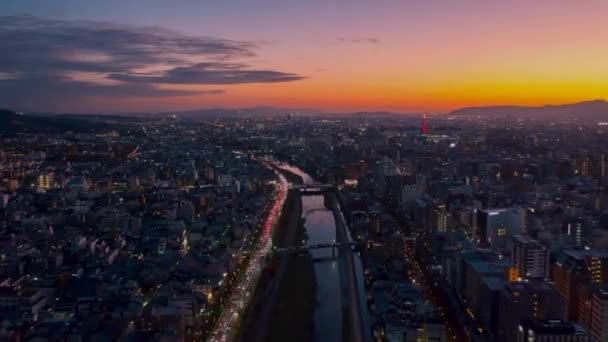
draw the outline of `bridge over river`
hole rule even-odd
[[[351,241],[347,241],[345,242],[320,243],[318,244],[306,245],[290,247],[274,249],[274,253],[281,255],[295,253],[305,252],[305,251],[322,249],[331,248],[332,252],[331,256],[317,257],[313,257],[312,260],[317,262],[321,261],[325,261],[334,260],[336,257],[336,251],[341,248],[347,248],[351,249],[359,244]]]

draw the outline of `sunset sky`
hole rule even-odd
[[[464,106],[511,104],[536,105],[608,98],[608,1],[565,1],[555,0],[513,1],[441,0],[419,1],[306,1],[278,0],[206,1],[114,0],[92,1],[4,0],[0,7],[0,106],[21,110],[88,112],[160,111],[220,107],[272,106],[294,108],[312,108],[332,111],[381,110],[408,112],[444,112]]]

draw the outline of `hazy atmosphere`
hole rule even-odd
[[[604,43],[608,30],[608,4],[604,1],[377,1],[185,1],[179,2],[150,0],[84,2],[75,0],[59,1],[24,0],[0,2],[0,103],[17,110],[87,112],[159,111],[222,107],[268,106],[336,111],[383,110],[410,112],[428,111],[440,113],[466,106],[509,104],[527,105],[558,104],[605,98],[608,90],[608,45]]]

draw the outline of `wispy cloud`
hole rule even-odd
[[[296,74],[279,72],[270,70],[251,70],[249,66],[245,64],[207,63],[201,63],[186,67],[177,67],[158,74],[110,74],[109,79],[135,83],[156,83],[179,84],[231,84],[254,83],[272,83],[293,81],[302,79],[303,77]]]
[[[27,95],[30,101],[42,96],[47,97],[61,94],[69,96],[148,97],[222,93],[220,89],[200,90],[168,90],[158,86],[163,83],[174,84],[222,84],[284,82],[302,79],[299,75],[271,70],[257,70],[246,64],[233,62],[240,59],[254,57],[260,43],[230,40],[208,36],[190,36],[158,27],[138,27],[99,22],[51,20],[27,16],[0,16],[0,76],[0,99],[4,104]],[[75,74],[96,74],[98,79],[78,79],[71,76]]]

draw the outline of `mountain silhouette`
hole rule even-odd
[[[608,102],[604,100],[593,100],[570,104],[537,106],[500,106],[470,107],[464,108],[453,111],[448,115],[464,118],[465,117],[484,117],[489,118],[509,116],[515,118],[556,119],[573,119],[597,121],[608,121]]]

